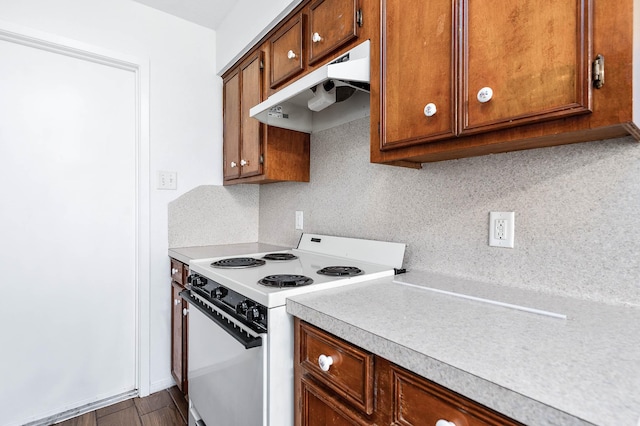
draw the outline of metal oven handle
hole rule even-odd
[[[230,335],[243,345],[247,349],[258,347],[262,345],[262,338],[259,336],[253,336],[238,327],[224,314],[212,308],[208,309],[190,294],[188,290],[184,290],[179,293],[180,297],[190,303],[190,305],[196,308],[206,316],[217,324]]]

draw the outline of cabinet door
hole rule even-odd
[[[360,418],[354,413],[344,404],[338,400],[332,397],[320,387],[309,381],[303,378],[301,381],[301,426],[364,426],[370,423]]]
[[[589,80],[591,29],[589,12],[591,0],[570,0],[564,1],[546,0],[507,2],[496,0],[475,1],[463,0],[463,58],[462,80],[465,84],[461,99],[463,110],[461,116],[462,134],[481,132],[590,112],[590,87]],[[478,100],[478,92],[487,87],[492,89],[492,99],[484,103]]]
[[[301,14],[292,20],[270,39],[270,87],[273,88],[288,80],[303,71],[303,15]]]
[[[249,116],[250,108],[262,102],[263,84],[263,69],[262,52],[259,52],[242,64],[240,68],[241,78],[241,135],[240,176],[245,177],[259,175],[262,173],[262,131],[263,125],[256,119]]]
[[[225,79],[223,86],[223,174],[225,180],[238,178],[240,175],[240,150],[241,125],[240,102],[240,73],[237,71]]]
[[[309,64],[313,64],[336,50],[358,36],[358,29],[362,20],[358,20],[358,0],[318,0],[311,4],[309,12]]]
[[[381,150],[453,137],[456,133],[456,99],[457,87],[455,51],[457,50],[456,23],[456,2],[449,0],[435,0],[426,2],[421,0],[382,0],[382,25],[381,90]],[[425,107],[430,104],[430,116],[425,116]]]
[[[519,425],[521,424],[433,383],[423,378],[394,365],[390,365],[391,376],[391,396],[393,401],[390,410],[392,415],[391,424],[396,425],[411,426],[434,425],[441,419],[451,422],[457,426],[498,426]],[[385,366],[385,375],[387,370]]]
[[[185,320],[183,314],[183,309],[186,305],[179,295],[184,288],[174,281],[172,284],[172,295],[171,336],[171,373],[178,387],[183,393],[187,393],[186,384],[186,333]]]

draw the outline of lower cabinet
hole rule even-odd
[[[184,394],[188,394],[187,365],[187,353],[188,349],[187,340],[187,317],[185,313],[188,308],[188,304],[178,295],[184,288],[189,271],[188,265],[171,258],[171,274],[172,278],[171,289],[171,304],[172,308],[171,319],[171,373],[177,386]]]
[[[336,425],[390,425],[417,426],[432,425],[436,426],[521,425],[519,423],[381,358],[296,318],[295,335],[295,353],[296,425],[303,426]]]

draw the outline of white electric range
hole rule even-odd
[[[286,298],[294,295],[337,287],[393,275],[402,266],[405,244],[311,234],[303,234],[297,248],[271,253],[256,253],[233,257],[198,260],[190,262],[189,284],[181,296],[189,302],[188,333],[188,369],[190,412],[190,425],[235,425],[290,426],[294,423],[293,364],[293,318],[286,313]]]

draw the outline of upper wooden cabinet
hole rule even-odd
[[[382,38],[382,149],[411,145],[469,134],[477,133],[590,112],[590,85],[588,79],[590,67],[590,2],[578,0],[562,2],[545,1],[504,3],[495,1],[479,2],[440,0],[425,2],[413,0],[409,3],[384,0]]]
[[[591,112],[589,75],[591,66],[591,0],[574,0],[559,2],[551,0],[507,3],[494,1],[484,2],[471,2],[467,0],[461,3],[463,12],[461,52],[462,56],[461,81],[461,111],[460,134],[488,131],[567,116]]]
[[[298,14],[297,17],[293,18],[274,35],[270,40],[270,87],[274,88],[286,81],[302,72],[304,69],[303,59],[304,55],[303,34],[304,30],[304,14]]]
[[[262,53],[260,52],[244,62],[225,80],[223,89],[224,103],[223,137],[224,141],[224,179],[234,179],[259,175],[262,171],[262,152],[261,123],[249,116],[249,108],[262,101],[262,72],[263,68]]]
[[[363,16],[359,4],[359,0],[318,0],[311,3],[309,7],[309,64],[314,64],[347,43],[357,38],[359,29],[363,24]]]
[[[634,32],[632,10],[639,0],[624,0],[614,8],[593,0],[502,2],[496,0],[481,2],[438,0],[427,2],[412,0],[382,0],[380,33],[372,43],[372,51],[379,43],[381,55],[380,62],[372,61],[371,89],[371,160],[375,162],[420,167],[419,163],[623,136],[629,133],[640,139],[640,134],[634,122],[640,115],[633,111],[632,81],[638,80],[638,70],[634,68],[633,40]],[[606,79],[602,88],[595,88],[599,64],[594,64],[601,54],[606,66]]]
[[[223,80],[223,163],[224,185],[243,183],[265,183],[281,181],[309,181],[309,134],[266,126],[249,115],[249,109],[264,100],[264,66],[262,50],[243,61],[228,73]]]

